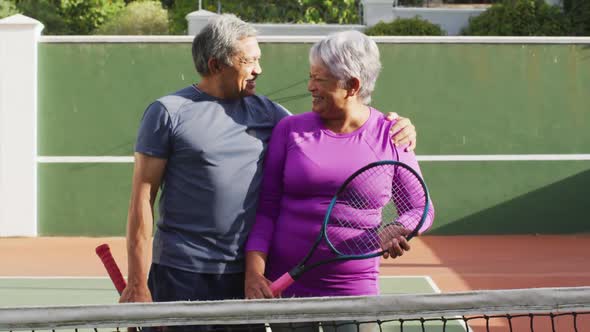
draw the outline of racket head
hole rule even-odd
[[[427,217],[430,204],[430,200],[427,187],[420,175],[409,166],[399,161],[386,160],[372,163],[367,165],[353,173],[341,186],[332,200],[325,215],[322,234],[330,249],[343,258],[358,259],[374,257],[382,255],[389,248],[384,248],[384,239],[390,239],[400,231],[396,226],[402,225],[410,232],[406,236],[407,241],[418,234]]]

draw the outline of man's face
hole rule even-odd
[[[225,66],[221,72],[221,77],[223,88],[227,98],[236,98],[243,97],[255,94],[256,83],[255,80],[262,72],[259,61],[261,56],[261,51],[255,37],[248,37],[238,41],[236,49],[236,53],[232,58],[232,66]]]

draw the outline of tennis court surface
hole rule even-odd
[[[225,301],[114,305],[118,297],[110,280],[104,277],[0,277],[0,331],[104,331],[123,330],[129,326],[174,326],[178,324],[211,324],[209,331],[254,332],[264,324],[266,332],[272,332],[272,326],[281,326],[280,331],[364,332],[439,331],[453,332],[472,331],[586,331],[590,325],[590,287],[468,292],[442,294],[429,276],[384,276],[380,278],[381,297],[287,299],[263,301]],[[229,331],[226,324],[233,324]]]
[[[0,307],[31,306],[72,305],[107,304],[117,303],[118,295],[110,279],[103,277],[0,277]],[[440,291],[430,278],[425,276],[402,276],[398,277],[384,277],[379,281],[383,294],[419,293],[435,293]]]
[[[325,332],[469,331],[525,331],[529,332],[562,331],[590,331],[590,290],[587,286],[590,279],[590,252],[581,248],[590,248],[590,236],[507,236],[489,237],[431,236],[413,240],[411,253],[395,260],[383,260],[381,268],[381,282],[382,296],[367,298],[285,299],[265,301],[230,301],[115,305],[118,296],[94,252],[96,245],[105,242],[109,243],[122,270],[126,271],[125,247],[123,238],[40,238],[30,239],[4,238],[0,244],[0,331],[124,331],[127,326],[215,325],[214,331],[234,324],[232,331],[255,332],[261,323],[270,323],[270,329],[278,323],[297,323],[318,330],[317,322],[322,322],[319,328]],[[292,332],[304,332],[300,325]]]
[[[118,296],[110,280],[105,277],[0,277],[0,308],[23,307],[19,310],[15,311],[17,316],[24,312],[24,307],[45,306],[49,307],[62,306],[70,306],[71,312],[80,311],[81,317],[89,313],[89,305],[111,305],[117,302]],[[380,287],[383,295],[392,294],[431,294],[440,293],[439,289],[428,276],[385,276],[380,279]],[[322,330],[333,328],[340,330],[351,324],[363,331],[378,326],[371,320],[355,322],[331,320],[332,328],[328,323],[324,323]],[[380,323],[381,328],[386,331],[400,331],[400,323],[396,321]],[[421,331],[421,323],[417,321],[408,321],[404,327],[404,331]],[[465,327],[456,322],[449,322],[446,331],[466,331]],[[442,322],[430,322],[425,325],[431,328],[443,329]],[[65,321],[71,319],[64,316],[62,322],[56,322],[57,326],[70,323]],[[77,322],[75,328],[82,328],[86,324],[94,324]],[[296,329],[301,329],[306,323],[300,323]],[[15,317],[15,324],[19,323],[19,317]],[[93,331],[95,327],[90,327],[89,331]],[[244,330],[249,330],[248,326],[244,326]],[[287,310],[286,315],[292,314]],[[105,324],[98,322],[94,325]],[[81,321],[91,319],[87,317]],[[297,316],[292,319],[299,319]]]

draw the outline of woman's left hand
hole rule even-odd
[[[383,255],[384,258],[395,258],[403,255],[404,252],[410,250],[410,246],[406,238],[410,231],[400,224],[391,224],[382,229],[379,234],[379,240],[381,244],[381,248],[385,251]]]

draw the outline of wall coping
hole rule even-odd
[[[377,43],[390,44],[584,44],[582,45],[590,44],[590,37],[518,37],[514,36],[498,37],[458,36],[376,36],[372,37]],[[39,40],[42,43],[192,43],[193,37],[185,35],[171,36],[95,36],[41,36]],[[323,36],[259,36],[257,40],[261,43],[313,43],[323,38]]]

